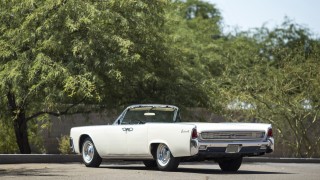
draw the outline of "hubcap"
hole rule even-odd
[[[166,166],[169,162],[170,161],[170,157],[171,153],[169,149],[166,145],[162,144],[161,143],[158,147],[157,152],[157,159],[158,163],[162,166]]]
[[[86,163],[90,163],[92,161],[94,154],[94,148],[93,144],[89,141],[86,141],[83,146],[82,155],[83,153],[83,159]]]

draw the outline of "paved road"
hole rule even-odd
[[[273,180],[277,179],[292,180],[296,180],[300,179],[307,180],[311,179],[320,180],[320,164],[298,164],[276,163],[247,163],[243,164],[237,173],[227,173],[221,172],[218,165],[214,163],[210,164],[199,163],[193,164],[189,163],[185,163],[180,164],[179,169],[175,172],[163,172],[155,170],[146,170],[142,164],[113,165],[111,164],[104,164],[99,167],[101,168],[87,168],[77,162],[76,164],[16,164],[0,165],[0,179],[21,179],[25,180],[48,179],[73,179],[82,180],[86,179],[90,180],[99,179],[107,179],[126,180],[130,179],[137,180],[158,180],[182,179],[187,180],[191,179],[202,180],[211,180],[218,179],[231,180],[235,179],[239,180],[256,179],[269,179]]]

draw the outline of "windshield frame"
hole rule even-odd
[[[179,108],[175,106],[171,105],[152,104],[140,104],[138,105],[132,105],[126,108],[119,116],[114,122],[113,125],[125,125],[127,124],[122,124],[122,122],[127,112],[132,109],[139,108],[148,108],[152,109],[157,108],[172,108],[174,113],[172,121],[173,123],[176,122],[177,116],[178,116]],[[165,122],[163,123],[167,123],[169,122]],[[160,121],[159,123],[161,123]]]

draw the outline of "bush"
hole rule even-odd
[[[14,132],[13,125],[9,123],[9,124],[0,120],[0,141],[0,154],[11,154],[18,153],[19,151],[18,146],[17,148],[16,140]]]
[[[61,154],[71,154],[72,152],[70,146],[70,137],[66,135],[64,135],[57,141],[59,141],[59,145],[58,150],[59,150]]]

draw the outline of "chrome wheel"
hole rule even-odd
[[[157,152],[157,160],[159,164],[159,165],[164,166],[165,166],[170,162],[171,154],[171,153],[168,147],[164,144],[160,144],[158,147]]]
[[[82,156],[83,154],[83,159],[86,163],[90,163],[92,160],[94,156],[94,144],[93,146],[92,142],[88,141],[86,141],[83,146],[82,153],[83,151]]]
[[[90,137],[88,137],[83,141],[84,143],[82,145],[82,157],[84,164],[88,167],[99,167],[102,161],[102,159],[99,155],[95,147],[93,142]]]
[[[178,167],[180,160],[180,158],[178,157],[174,157],[171,152],[169,148],[166,144],[158,144],[158,145],[156,153],[156,162],[159,169],[159,170],[166,171],[170,171],[174,170]]]

